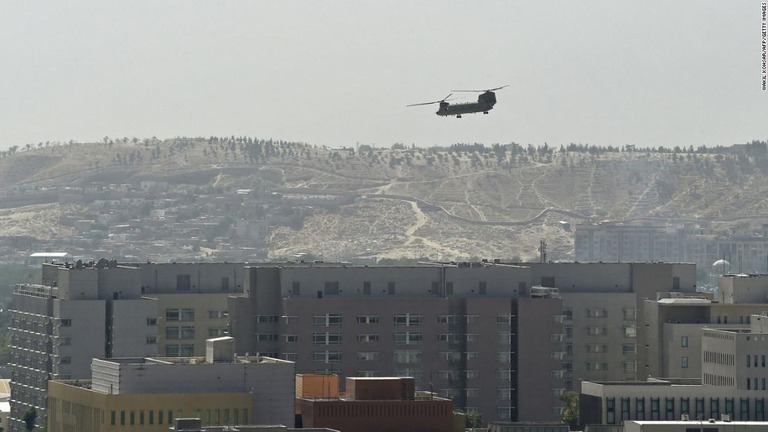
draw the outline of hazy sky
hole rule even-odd
[[[0,8],[0,148],[44,141],[100,141],[103,137],[250,136],[290,140],[337,147],[364,144],[388,146],[396,142],[426,146],[469,142],[561,145],[573,142],[600,145],[728,145],[768,137],[768,92],[761,91],[761,2],[756,0],[724,1],[351,1],[34,1],[4,0]],[[406,104],[441,99],[456,88],[488,88],[510,84],[497,93],[498,105],[489,115],[466,115],[461,119],[435,116],[437,105],[405,108]]]

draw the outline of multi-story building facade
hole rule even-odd
[[[13,347],[14,386],[11,430],[29,407],[36,406],[44,420],[46,379],[53,378],[87,379],[92,358],[158,355],[186,357],[202,354],[204,339],[234,331],[238,353],[261,353],[296,361],[298,372],[336,372],[344,376],[413,376],[418,387],[453,399],[458,407],[482,413],[486,420],[556,420],[562,407],[559,395],[576,386],[577,379],[630,379],[634,365],[645,364],[646,351],[635,348],[645,345],[646,328],[634,324],[643,320],[642,300],[667,291],[691,292],[695,290],[695,267],[690,264],[636,263],[535,263],[514,265],[498,263],[460,263],[403,267],[372,267],[317,263],[298,263],[247,265],[240,263],[199,264],[155,263],[124,265],[102,260],[96,264],[44,265],[42,284],[18,286],[14,296]]]
[[[691,264],[576,264],[542,263],[518,265],[478,263],[405,267],[371,267],[323,264],[251,266],[247,270],[246,298],[231,298],[230,308],[238,352],[261,352],[295,361],[299,373],[331,372],[346,376],[414,376],[418,388],[436,391],[440,396],[452,398],[458,407],[480,412],[486,420],[557,420],[561,409],[560,394],[574,386],[574,378],[628,379],[636,377],[636,365],[645,360],[636,347],[646,334],[635,323],[643,317],[637,305],[658,291],[695,291],[695,268]]]
[[[616,425],[628,420],[713,420],[766,421],[766,393],[768,377],[768,366],[765,355],[768,350],[768,315],[752,315],[748,326],[738,328],[706,327],[702,329],[701,346],[698,353],[702,361],[701,374],[698,379],[655,379],[642,382],[583,382],[580,404],[580,420],[583,426],[590,424]]]
[[[17,285],[13,296],[11,329],[12,333],[11,365],[12,369],[11,430],[19,430],[22,416],[31,407],[36,407],[41,422],[45,421],[47,413],[45,396],[48,379],[84,379],[90,376],[91,359],[133,356],[196,356],[205,353],[205,341],[208,337],[225,335],[227,331],[227,297],[242,292],[242,264],[161,264],[123,265],[103,260],[97,263],[44,264],[41,285]]]
[[[707,327],[730,328],[744,328],[750,325],[752,315],[762,313],[767,310],[765,300],[768,293],[768,275],[723,275],[718,280],[718,289],[716,298],[700,293],[694,295],[677,293],[678,295],[644,301],[643,307],[644,311],[643,327],[650,334],[642,350],[647,353],[646,360],[641,369],[647,377],[699,378],[702,372],[702,330]]]
[[[139,284],[133,285],[132,281],[138,281],[138,272],[133,269],[119,270],[109,275],[107,269],[76,269],[62,268],[57,281],[48,285],[18,285],[13,294],[11,330],[11,356],[12,380],[10,430],[14,431],[23,429],[22,417],[32,406],[37,410],[40,422],[44,423],[47,415],[46,404],[47,381],[51,378],[79,378],[88,376],[92,358],[131,352],[141,355],[156,355],[156,346],[150,338],[156,337],[156,328],[148,318],[157,316],[155,301],[141,298]],[[100,276],[110,281],[104,284],[89,283]]]
[[[709,229],[690,224],[656,225],[637,225],[612,222],[606,222],[598,224],[583,224],[575,226],[574,239],[575,260],[581,262],[622,262],[645,261],[691,262],[703,269],[709,269],[717,260],[724,259],[731,263],[726,272],[750,273],[768,272],[768,262],[765,258],[768,253],[768,231],[764,225],[761,231],[746,233],[716,233]]]

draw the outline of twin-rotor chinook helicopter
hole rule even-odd
[[[499,87],[485,90],[452,90],[452,92],[475,92],[481,93],[478,97],[477,102],[460,103],[450,104],[448,101],[452,93],[441,100],[423,103],[419,103],[407,105],[407,107],[434,104],[439,102],[439,108],[436,114],[440,116],[454,116],[461,118],[462,114],[479,113],[488,114],[496,103],[496,99],[494,91],[502,89],[509,85]]]

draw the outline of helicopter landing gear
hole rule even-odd
[[[483,114],[489,114],[489,112],[488,111],[484,111]]]
[[[455,117],[459,118],[463,118],[462,117],[460,114]]]

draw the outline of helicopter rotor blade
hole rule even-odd
[[[441,103],[447,101],[450,96],[452,96],[452,93],[440,100],[436,101],[421,103],[412,104],[406,105],[406,107],[419,106],[424,105],[428,105],[437,103]]]
[[[476,90],[451,90],[454,92],[480,92],[480,93],[498,90],[502,89],[509,86],[510,85],[506,85],[499,87],[490,89]]]

